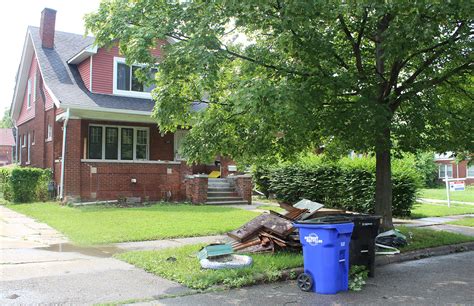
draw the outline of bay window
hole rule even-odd
[[[89,125],[88,146],[88,158],[91,159],[114,160],[148,160],[149,152],[149,129],[144,127],[135,127],[100,125]]]

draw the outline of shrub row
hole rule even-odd
[[[366,213],[373,213],[375,204],[375,161],[369,158],[362,160],[355,160],[345,159],[335,163],[326,163],[319,160],[314,160],[310,162],[303,161],[293,164],[270,168],[257,168],[253,175],[258,188],[264,191],[275,194],[276,198],[285,202],[294,203],[303,198],[309,199],[323,204],[327,207],[340,208],[352,211]],[[411,164],[396,163],[392,166],[393,202],[392,208],[394,216],[409,216],[412,206],[415,201],[417,189],[419,185],[419,177],[413,169]]]
[[[0,190],[2,193],[5,200],[17,203],[23,203],[35,201],[44,201],[48,199],[48,184],[51,179],[51,170],[27,167],[5,167],[0,169]]]

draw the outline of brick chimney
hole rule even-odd
[[[55,23],[56,17],[56,10],[51,9],[46,7],[41,13],[40,30],[40,35],[42,42],[42,46],[45,48],[50,48],[50,49],[54,48]]]

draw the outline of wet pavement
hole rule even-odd
[[[0,206],[0,305],[11,304],[82,304],[103,303],[112,301],[136,299],[147,299],[166,294],[179,294],[190,291],[179,284],[160,278],[119,260],[112,258],[113,253],[125,251],[115,246],[95,247],[80,247],[70,244],[65,237],[45,224],[37,222],[32,219]]]

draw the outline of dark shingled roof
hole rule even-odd
[[[30,26],[29,28],[39,63],[45,82],[52,91],[55,96],[64,107],[93,109],[100,108],[151,112],[155,103],[150,99],[146,99],[91,93],[85,86],[81,78],[77,66],[66,62],[85,48],[93,44],[95,38],[81,35],[57,31],[55,32],[54,49],[42,48],[41,39],[39,33],[39,28]],[[193,110],[198,110],[206,107],[205,103],[197,103],[193,106]]]

